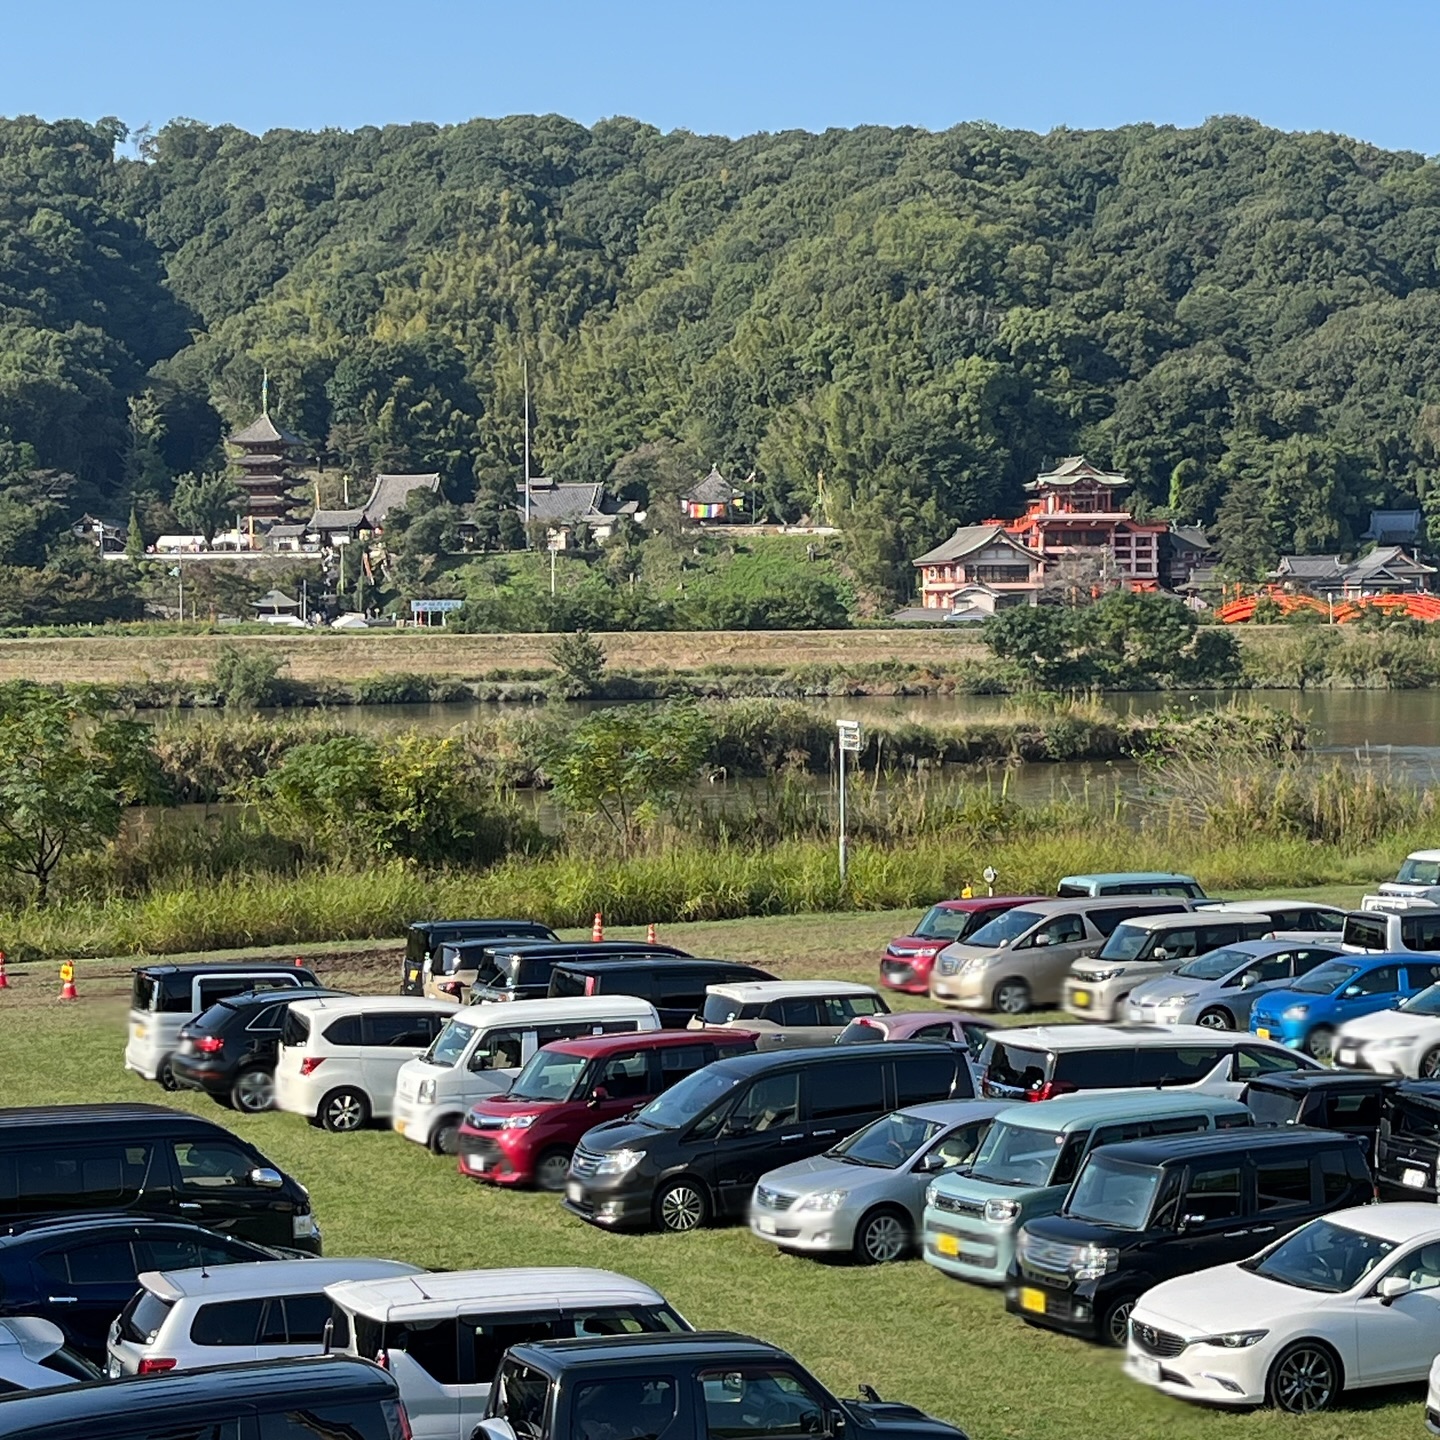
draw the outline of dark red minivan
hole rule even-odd
[[[965,939],[998,914],[1018,905],[1052,897],[996,895],[983,897],[942,901],[931,907],[909,935],[893,939],[887,945],[880,962],[880,982],[884,987],[907,994],[926,995],[935,958],[947,945]]]
[[[516,1077],[509,1091],[477,1102],[466,1116],[458,1135],[458,1167],[462,1175],[499,1184],[561,1190],[575,1145],[586,1131],[604,1122],[619,1119],[707,1064],[756,1049],[756,1035],[744,1031],[703,1032],[679,1030],[616,1034],[553,1042],[537,1051]]]

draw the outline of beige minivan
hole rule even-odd
[[[1068,898],[1034,902],[1002,912],[962,943],[951,944],[938,954],[931,974],[930,995],[941,1004],[972,1010],[995,1010],[1016,1016],[1035,1006],[1057,1006],[1072,962],[1097,952],[1120,921],[1144,915],[1193,910],[1194,901],[1178,896],[1130,896],[1098,898]]]

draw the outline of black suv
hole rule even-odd
[[[584,1134],[573,1156],[565,1187],[565,1207],[593,1223],[613,1228],[649,1228],[688,1232],[715,1216],[745,1214],[754,1185],[767,1170],[829,1150],[841,1138],[893,1110],[923,1102],[974,1097],[967,1051],[963,1045],[897,1042],[878,1046],[826,1046],[748,1054],[717,1061],[685,1078],[629,1118],[602,1124]]]
[[[10,1440],[195,1440],[293,1440],[299,1437],[342,1437],[346,1440],[390,1440],[409,1433],[395,1380],[378,1366],[348,1357],[328,1356],[212,1367],[84,1384],[0,1398],[0,1437]]]
[[[76,1214],[58,1218],[13,1224],[0,1233],[0,1315],[37,1316],[54,1321],[65,1334],[67,1344],[93,1359],[103,1359],[109,1326],[136,1292],[140,1273],[289,1258],[280,1251],[216,1233],[183,1221],[138,1219],[110,1214]]]
[[[202,1090],[218,1103],[246,1113],[258,1113],[273,1108],[274,1074],[281,1031],[291,1001],[339,996],[350,992],[310,987],[300,992],[250,991],[219,1001],[181,1029],[178,1047],[169,1060],[172,1076],[180,1087]]]
[[[600,942],[505,942],[486,946],[479,958],[476,981],[471,987],[466,1003],[473,1004],[547,998],[553,969],[559,964],[571,960],[595,962],[653,957],[690,958],[688,952],[669,946],[636,941],[604,941]]]
[[[1033,1323],[1113,1345],[1124,1344],[1130,1311],[1143,1292],[1161,1281],[1244,1259],[1316,1216],[1373,1200],[1374,1187],[1362,1137],[1304,1129],[1244,1128],[1102,1146],[1087,1156],[1058,1215],[1037,1218],[1024,1225],[1005,1289],[1007,1310]]]
[[[784,1351],[759,1340],[723,1331],[683,1335],[635,1335],[559,1340],[513,1346],[504,1357],[489,1395],[487,1418],[472,1433],[472,1440],[509,1440],[510,1434],[530,1440],[628,1440],[664,1436],[666,1440],[764,1440],[777,1436],[809,1436],[833,1440],[847,1434],[871,1434],[882,1440],[963,1440],[964,1432],[907,1404],[880,1402],[871,1390],[865,1400],[839,1400]]]
[[[1406,1081],[1394,1086],[1382,1100],[1375,1164],[1379,1200],[1440,1201],[1440,1186],[1437,1182],[1437,1168],[1440,1164],[1440,1081]]]
[[[1366,1155],[1373,1159],[1383,1100],[1399,1083],[1396,1078],[1363,1071],[1322,1070],[1285,1072],[1259,1076],[1248,1084],[1241,1097],[1260,1126],[1305,1126],[1360,1136],[1365,1142]]]
[[[758,967],[732,961],[664,956],[660,957],[565,960],[552,969],[547,995],[552,998],[625,995],[645,1000],[654,1005],[663,1028],[685,1028],[705,1003],[707,987],[718,984],[773,981],[778,978]]]
[[[553,941],[559,939],[550,928],[536,921],[498,918],[415,922],[407,928],[405,953],[402,962],[400,994],[423,996],[426,968],[437,950],[444,944],[466,941],[518,939]]]

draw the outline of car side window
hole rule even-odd
[[[605,1088],[612,1099],[624,1099],[642,1096],[650,1093],[649,1066],[649,1055],[643,1052],[631,1052],[610,1057],[605,1063],[597,1083]]]
[[[935,1040],[948,1041],[953,1038],[953,1028],[950,1022],[941,1022],[923,1026],[914,1031],[908,1038],[912,1040]]]
[[[1304,975],[1325,961],[1334,958],[1336,952],[1332,949],[1302,949],[1294,953],[1294,975],[1299,976]]]
[[[55,1249],[44,1253],[36,1262],[49,1278],[65,1285],[82,1286],[87,1285],[108,1287],[133,1284],[137,1272],[129,1241],[113,1240]]]
[[[659,1050],[662,1088],[667,1088],[715,1059],[715,1047],[708,1044],[689,1045],[668,1047]]]
[[[286,1409],[260,1413],[257,1418],[259,1425],[259,1440],[388,1440],[393,1433],[384,1406],[357,1402],[329,1401],[307,1404],[301,1400]]]
[[[284,1297],[285,1339],[288,1344],[318,1344],[323,1341],[326,1327],[331,1321],[334,1308],[328,1297],[323,1292],[319,1294],[293,1295]],[[272,1301],[272,1309],[280,1302]]]
[[[278,1032],[282,1024],[286,1008],[283,1004],[264,1007],[249,1023],[245,1028],[251,1032]]]
[[[1278,1049],[1272,1050],[1240,1046],[1235,1053],[1232,1078],[1239,1080],[1249,1080],[1264,1074],[1293,1072],[1302,1068],[1303,1062],[1298,1056]]]
[[[209,1192],[248,1186],[250,1173],[256,1168],[255,1158],[231,1144],[207,1140],[172,1142],[172,1149],[183,1189]]]
[[[577,1440],[657,1440],[670,1427],[677,1413],[676,1387],[672,1378],[661,1376],[635,1377],[627,1376],[594,1381],[576,1386],[570,1434]]]
[[[376,1012],[362,1015],[363,1043],[370,1046],[403,1049],[423,1049],[433,1037],[433,1030],[428,1024],[429,1016],[422,1014],[399,1012]]]
[[[1073,1181],[1088,1147],[1090,1138],[1089,1132],[1076,1132],[1066,1138],[1050,1179],[1050,1184],[1056,1186],[1069,1183]]]
[[[1307,1156],[1296,1159],[1280,1159],[1260,1163],[1256,1168],[1257,1209],[1263,1211],[1311,1204],[1311,1165]]]
[[[1399,987],[1399,972],[1397,966],[1382,966],[1359,975],[1345,989],[1343,993],[1346,997],[1380,995],[1396,992]]]
[[[822,1015],[820,1005],[814,997],[790,997],[778,1002],[779,1014],[779,1023],[785,1026],[817,1026],[826,1022]],[[769,1010],[774,1010],[773,1006],[767,1008],[767,1019]]]
[[[431,1322],[417,1321],[386,1327],[386,1348],[402,1350],[438,1384],[455,1385],[462,1382],[459,1365],[459,1321],[452,1317]]]
[[[1289,978],[1292,972],[1292,957],[1288,952],[1264,957],[1251,966],[1244,972],[1250,979],[1252,983],[1265,983]]]
[[[832,1065],[809,1072],[805,1078],[809,1116],[816,1121],[832,1120],[838,1117],[884,1113],[885,1107],[884,1065],[869,1059],[845,1064]]]
[[[1164,951],[1167,959],[1192,958],[1200,948],[1212,948],[1208,946],[1201,946],[1197,929],[1187,928],[1158,932],[1154,949]]]
[[[1239,1165],[1228,1165],[1222,1167],[1198,1168],[1190,1171],[1179,1213],[1193,1225],[1237,1218],[1241,1213],[1241,1171]]]
[[[757,1133],[769,1131],[798,1120],[800,1073],[792,1072],[765,1077],[754,1082],[729,1116],[727,1127],[733,1133]]]
[[[550,1379],[543,1373],[512,1360],[503,1364],[497,1376],[491,1403],[491,1414],[507,1421],[520,1440],[542,1440],[546,1434],[550,1394]]]
[[[1407,963],[1406,969],[1409,989],[1417,989],[1427,987],[1440,981],[1440,965],[1418,964],[1412,961]],[[1426,948],[1440,948],[1436,946]]]
[[[1080,916],[1072,914],[1057,917],[1036,930],[1028,943],[1045,946],[1079,942],[1085,938],[1084,923]]]
[[[947,1170],[968,1164],[973,1160],[976,1152],[989,1127],[989,1122],[981,1122],[958,1129],[932,1147],[928,1154],[938,1156],[940,1160],[939,1170]]]
[[[470,1056],[467,1068],[473,1072],[518,1068],[522,1063],[522,1031],[498,1029],[487,1032],[476,1045]]]
[[[149,1144],[94,1145],[81,1149],[24,1151],[0,1164],[0,1208],[17,1208],[31,1211],[64,1210],[133,1201],[139,1194],[148,1172],[152,1149]]]
[[[1135,1065],[1135,1084],[1142,1086],[1163,1085],[1182,1085],[1200,1081],[1210,1074],[1220,1062],[1228,1047],[1200,1045],[1175,1045],[1141,1049],[1136,1052]]]
[[[338,1046],[357,1046],[363,1043],[363,1033],[360,1015],[347,1015],[335,1019],[324,1029],[323,1034],[328,1043]]]
[[[1334,1094],[1327,1097],[1324,1109],[1325,1125],[1344,1129],[1355,1128],[1364,1130],[1378,1126],[1381,1107],[1381,1097],[1379,1091],[1357,1092]]]
[[[711,1440],[747,1440],[760,1436],[818,1436],[825,1431],[825,1408],[793,1372],[779,1367],[754,1367],[702,1371],[699,1376],[705,1409],[707,1432]]]
[[[267,1300],[258,1297],[240,1300],[207,1304],[197,1310],[190,1329],[190,1341],[198,1346],[255,1346]]]

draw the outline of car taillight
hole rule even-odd
[[[376,1353],[375,1359],[374,1363],[383,1370],[389,1370],[388,1350],[382,1349]]]
[[[323,1057],[306,1057],[301,1059],[299,1074],[303,1077],[312,1074],[323,1062]]]
[[[213,1054],[223,1049],[224,1042],[222,1038],[215,1036],[200,1036],[192,1038],[192,1043],[196,1051],[203,1054]]]
[[[866,1017],[858,1017],[854,1023],[869,1028],[883,1029],[878,1022],[872,1018]]]
[[[591,996],[595,993],[596,977],[592,975],[586,977],[584,991],[587,996]]]
[[[463,986],[460,982],[445,982],[436,987],[444,992],[453,996],[459,998],[461,994]]]
[[[1069,1082],[1051,1080],[1044,1083],[1033,1091],[1027,1091],[1025,1098],[1030,1101],[1044,1101],[1063,1094],[1075,1093],[1078,1087],[1074,1084]]]
[[[394,1401],[398,1440],[413,1440],[413,1431],[403,1401]]]
[[[147,1357],[139,1361],[137,1375],[145,1375],[165,1372],[175,1369],[177,1362],[175,1358]]]

